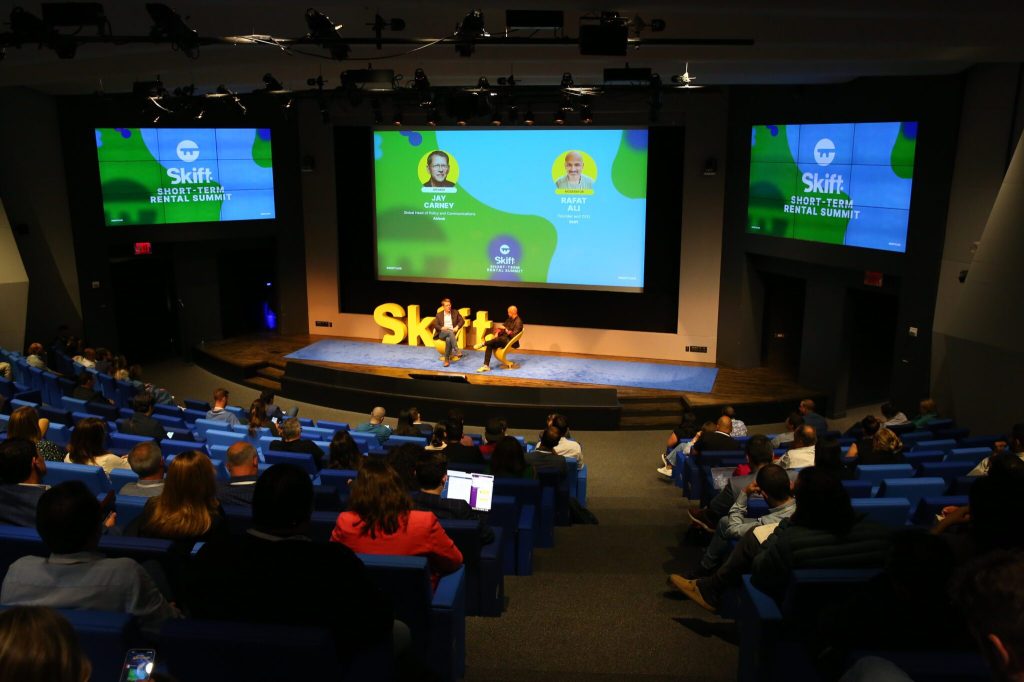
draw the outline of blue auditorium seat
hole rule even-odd
[[[940,477],[916,478],[888,478],[881,481],[878,498],[906,498],[910,503],[912,510],[922,497],[942,495],[947,489],[947,482]]]
[[[124,529],[141,514],[147,502],[151,498],[140,496],[116,495],[115,508],[117,513],[116,524],[118,528]]]
[[[901,528],[907,524],[911,509],[911,502],[905,498],[894,498],[887,498],[852,499],[851,503],[856,513],[866,515],[867,519],[894,528]]]
[[[880,465],[862,465],[857,467],[857,475],[859,480],[869,481],[877,485],[883,478],[913,477],[915,473],[914,467],[910,464],[884,464]]]
[[[45,438],[57,444],[66,449],[70,441],[70,437],[72,429],[64,424],[59,424],[51,423],[47,431]]]
[[[211,406],[208,402],[204,401],[189,399],[185,399],[184,401],[185,408],[191,410],[201,411],[205,413],[211,410]]]
[[[317,474],[316,464],[312,455],[308,453],[296,453],[280,451],[270,449],[265,452],[264,456],[265,460],[268,464],[287,463],[297,466],[310,475],[313,476]]]
[[[52,486],[70,480],[82,481],[94,494],[99,495],[108,492],[111,488],[110,480],[101,466],[77,464],[61,462],[47,462],[46,483]]]
[[[129,483],[134,483],[138,481],[139,477],[135,472],[130,469],[115,469],[111,471],[109,476],[111,484],[111,488],[118,494],[122,487]]]
[[[991,449],[983,447],[974,447],[964,448],[962,447],[949,450],[944,460],[947,462],[968,462],[975,466],[983,459],[991,454]]]
[[[483,546],[480,541],[480,525],[478,521],[470,520],[441,519],[440,524],[463,555],[466,572],[466,615],[471,616],[500,616],[504,598],[504,584],[500,561],[501,528],[493,529],[496,535],[493,542]]]
[[[940,450],[948,453],[951,450],[958,447],[957,441],[950,439],[942,439],[940,440],[920,440],[913,446],[912,451],[921,450]]]
[[[329,431],[332,433],[332,438],[334,433],[340,430],[349,431],[349,423],[336,422],[327,420],[317,420],[316,425],[318,429]]]
[[[193,450],[197,450],[204,451],[204,443],[193,441],[164,439],[160,441],[159,445],[162,453],[165,459],[170,455],[174,455]]]
[[[853,480],[843,480],[842,484],[851,499],[858,498],[868,498],[872,496],[873,489],[873,485],[871,481]]]
[[[921,465],[919,471],[919,476],[926,477],[931,477],[938,476],[944,478],[948,483],[952,483],[954,479],[960,476],[964,476],[972,470],[975,465],[970,462],[953,462],[944,461],[940,462],[929,462]]]
[[[109,442],[111,448],[125,448],[129,450],[141,443],[151,442],[155,440],[151,437],[145,436],[140,436],[129,434],[124,434],[117,432],[109,433]]]

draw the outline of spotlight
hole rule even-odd
[[[368,24],[374,31],[376,39],[376,46],[379,51],[383,48],[382,34],[385,29],[389,29],[395,31],[401,31],[405,29],[406,25],[405,21],[400,18],[393,18],[389,20],[385,20],[380,14],[376,14],[373,22]]]
[[[430,82],[425,72],[422,68],[417,68],[414,73],[414,77],[411,86],[414,91],[418,93],[419,99],[419,106],[424,107],[432,106],[433,99],[430,88]]]
[[[502,114],[500,110],[497,110],[492,113],[491,120],[491,126],[501,126],[503,122],[502,118]]]
[[[307,8],[305,17],[309,30],[308,36],[322,47],[329,50],[333,59],[340,60],[346,59],[350,50],[349,45],[344,42],[338,31],[344,26],[340,24],[335,25],[326,15],[313,8]]]
[[[484,18],[481,10],[471,10],[456,28],[455,35],[455,50],[460,56],[469,57],[474,53],[477,39],[490,37],[484,25]]]
[[[403,122],[403,115],[400,110],[396,109],[392,117],[392,121],[393,125],[397,126],[401,126]]]
[[[523,123],[526,125],[531,126],[535,125],[536,121],[534,114],[532,110],[532,105],[529,105],[523,117]]]
[[[518,122],[519,118],[519,110],[517,106],[512,105],[508,107],[507,119],[510,124],[514,124]]]
[[[146,3],[146,9],[154,23],[150,31],[150,36],[154,38],[166,38],[171,42],[174,49],[182,51],[188,57],[193,59],[197,58],[200,44],[200,39],[197,31],[188,26],[179,14],[165,4],[159,3]]]
[[[12,44],[20,46],[21,42],[35,42],[53,49],[61,59],[70,59],[74,57],[77,49],[77,42],[73,36],[59,34],[53,27],[49,21],[36,17],[20,7],[16,7],[11,11],[10,18],[11,34],[7,34],[12,38]]]
[[[554,123],[557,125],[564,125],[566,121],[564,109],[560,107],[556,111],[554,117]]]
[[[427,123],[432,126],[436,126],[440,119],[440,114],[437,108],[432,108],[428,114]]]
[[[593,116],[592,112],[591,107],[587,105],[583,105],[580,109],[579,114],[580,118],[580,122],[583,124],[588,125],[593,123]]]

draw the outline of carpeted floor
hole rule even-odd
[[[712,682],[735,679],[737,652],[733,624],[708,614],[666,586],[666,575],[695,566],[701,549],[681,542],[688,522],[685,511],[688,505],[677,490],[654,472],[667,432],[577,432],[589,470],[589,505],[601,524],[556,529],[556,547],[536,551],[534,576],[506,578],[507,610],[501,618],[469,618],[467,625],[467,681],[547,682],[625,680],[696,680]],[[247,406],[257,392],[220,379],[196,367],[177,361],[147,367],[147,380],[171,389],[179,397],[207,398],[219,385],[229,388],[232,404]],[[301,415],[359,423],[365,415],[298,403]],[[844,428],[869,410],[860,410],[833,427]],[[751,432],[773,432],[779,425],[766,425]],[[286,408],[296,403],[280,397],[277,401]],[[532,439],[537,433],[516,431]],[[427,422],[443,416],[426,414]]]
[[[514,358],[519,367],[515,372],[517,377],[578,383],[710,393],[718,370],[711,367],[700,367],[648,362],[626,362],[600,359],[527,354],[518,353]],[[467,349],[463,359],[446,368],[441,365],[438,354],[431,349],[398,345],[339,340],[321,340],[286,356],[290,359],[377,365],[407,369],[433,370],[457,373],[472,373],[482,365],[483,353]],[[492,368],[500,363],[492,359]]]

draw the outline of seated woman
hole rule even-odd
[[[30,406],[24,406],[16,409],[10,415],[7,432],[7,438],[23,438],[35,444],[38,454],[48,461],[60,462],[65,461],[66,451],[56,443],[43,439],[49,424],[49,420],[39,418],[36,409]]]
[[[357,470],[362,466],[363,456],[354,440],[347,431],[340,430],[335,433],[329,447],[329,460],[325,468],[343,470]]]
[[[425,450],[430,451],[443,451],[447,446],[447,429],[444,423],[437,423],[434,427],[430,442],[425,446]]]
[[[901,463],[904,461],[903,452],[904,447],[901,438],[888,428],[880,428],[872,437],[870,450],[861,452],[858,457],[858,465]]]
[[[413,409],[404,409],[400,411],[397,420],[397,425],[394,434],[405,436],[422,436],[419,426],[416,425],[415,420],[418,415],[414,414]]]
[[[523,446],[515,437],[505,436],[498,441],[491,456],[491,473],[497,478],[535,478],[534,467],[526,462]]]
[[[196,541],[211,541],[225,538],[228,534],[228,527],[216,495],[216,477],[214,468],[208,456],[196,449],[182,453],[175,457],[168,468],[162,494],[148,500],[140,516],[127,527],[125,534],[174,540],[181,550],[189,552]]]
[[[827,471],[840,480],[849,480],[855,478],[855,471],[847,466],[844,461],[842,450],[838,441],[830,439],[817,442],[815,446],[814,466],[820,470]]]
[[[130,469],[127,458],[107,452],[105,447],[106,435],[106,425],[104,420],[97,418],[87,418],[80,421],[72,432],[67,455],[63,461],[71,463],[101,466],[108,475],[112,469]]]
[[[352,484],[349,510],[339,515],[331,540],[343,544],[358,553],[425,556],[428,561],[435,590],[440,577],[458,569],[463,564],[463,555],[441,527],[434,513],[413,510],[413,504],[399,476],[387,463],[376,457],[369,457],[364,463],[359,475]]]
[[[260,428],[268,428],[272,436],[279,438],[281,437],[281,431],[277,423],[271,420],[268,415],[265,403],[261,399],[256,399],[250,404],[249,414],[248,433],[250,437],[256,437]]]

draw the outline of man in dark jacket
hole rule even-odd
[[[77,383],[70,397],[88,402],[95,402],[109,404],[113,404],[112,401],[106,399],[98,392],[94,390],[95,378],[91,372],[84,371],[77,377]]]
[[[271,450],[295,453],[304,453],[311,454],[318,470],[322,468],[324,455],[323,451],[311,440],[301,438],[301,424],[297,418],[290,418],[285,420],[281,426],[282,439],[273,441],[270,446]]]
[[[446,422],[446,445],[444,452],[448,462],[453,464],[462,463],[484,463],[484,459],[479,447],[475,445],[465,445],[461,443],[464,433],[464,427],[461,421],[451,419]]]
[[[41,482],[46,473],[46,464],[44,458],[38,454],[35,444],[26,439],[8,439],[0,443],[0,523],[34,528],[36,524],[36,510],[40,497],[49,488]]]
[[[442,309],[437,314],[432,324],[434,332],[434,339],[445,342],[444,361],[444,367],[449,366],[451,361],[461,359],[461,353],[458,348],[457,341],[458,333],[465,325],[465,321],[458,310],[453,309],[451,299],[447,297],[442,300]]]
[[[217,481],[217,496],[222,504],[240,506],[251,506],[256,482],[259,476],[259,457],[254,447],[246,441],[240,441],[233,444],[228,448],[226,466],[230,477],[228,482]]]
[[[118,422],[118,432],[127,434],[150,437],[158,441],[166,438],[166,430],[163,424],[157,420],[152,418],[153,410],[153,401],[149,393],[143,391],[136,394],[132,401],[133,415]]]
[[[716,423],[716,430],[712,432],[702,432],[693,447],[692,452],[699,456],[702,452],[741,450],[743,449],[739,442],[732,438],[732,419],[726,415],[721,415]]]

